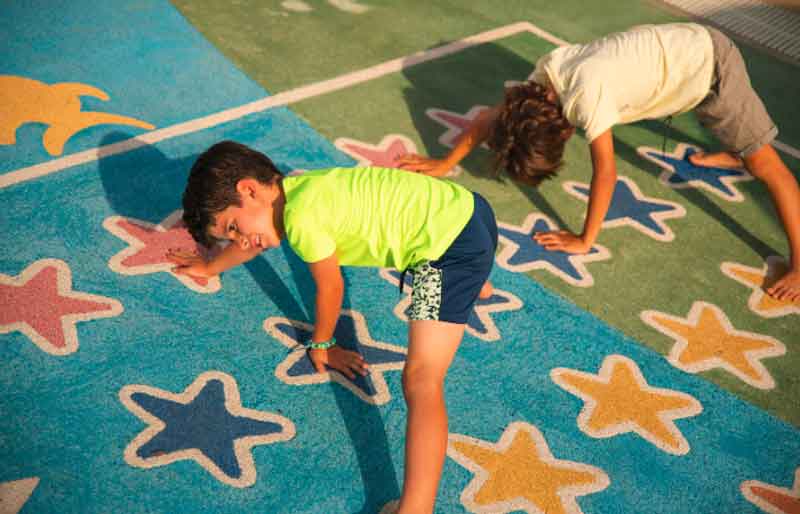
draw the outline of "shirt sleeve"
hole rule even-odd
[[[313,221],[301,216],[294,216],[286,220],[286,229],[287,239],[291,247],[304,262],[311,263],[317,262],[333,255],[336,249],[336,245],[334,239],[324,230],[319,228],[318,224]]]
[[[595,81],[591,86],[585,87],[574,93],[564,104],[564,113],[568,120],[575,126],[584,129],[587,139],[590,143],[600,135],[620,121],[620,116],[614,98],[601,83]]]
[[[545,62],[546,56],[538,59],[534,71],[529,75],[528,79],[542,86],[547,86],[550,81],[548,76],[545,70]]]

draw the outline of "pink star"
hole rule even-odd
[[[75,352],[78,347],[77,331],[75,326],[77,322],[119,315],[123,310],[121,303],[116,300],[106,297],[72,291],[71,272],[69,267],[64,261],[53,259],[42,259],[31,264],[17,277],[0,274],[0,304],[4,306],[0,312],[0,333],[21,332],[44,351],[54,355],[64,355]]]
[[[488,108],[487,106],[478,105],[473,107],[464,115],[458,113],[441,109],[426,109],[426,115],[448,128],[448,130],[440,136],[438,141],[443,145],[450,148],[454,146],[461,135],[472,123],[477,116]],[[485,144],[481,145],[485,148]]]
[[[181,219],[182,211],[178,210],[174,212],[159,224],[154,225],[145,221],[119,216],[111,216],[104,221],[103,226],[113,234],[127,242],[130,246],[113,256],[109,262],[109,267],[115,272],[126,275],[138,275],[162,272],[170,273],[190,289],[202,293],[213,293],[221,288],[219,278],[215,277],[210,279],[198,278],[172,273],[173,264],[165,257],[169,248],[181,248],[196,251],[202,255],[207,255],[207,251],[201,246],[194,242]]]
[[[343,152],[357,160],[359,166],[371,166],[392,168],[396,167],[396,160],[404,155],[417,152],[415,144],[405,136],[397,134],[390,134],[385,136],[377,146],[357,140],[346,138],[338,138],[333,144]]]

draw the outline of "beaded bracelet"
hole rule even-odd
[[[326,341],[320,342],[314,342],[312,341],[307,344],[308,348],[314,350],[326,350],[336,345],[336,340],[333,336],[331,339]]]

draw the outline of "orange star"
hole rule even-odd
[[[497,444],[490,443],[463,435],[451,434],[449,438],[448,455],[462,466],[470,470],[475,476],[462,493],[461,501],[471,512],[500,514],[519,511],[544,514],[573,514],[582,512],[575,497],[597,492],[606,488],[611,481],[601,469],[581,463],[556,459],[552,454],[545,439],[535,426],[522,422],[516,422],[508,425]]]
[[[740,489],[746,499],[766,512],[770,514],[800,514],[800,467],[795,470],[795,480],[792,490],[754,480],[742,482]]]
[[[735,330],[721,309],[712,304],[698,301],[694,303],[686,318],[675,317],[658,311],[644,311],[641,315],[644,322],[676,341],[667,359],[675,366],[690,373],[696,373],[714,368],[723,368],[752,386],[763,389],[774,389],[775,383],[769,372],[760,361],[764,358],[786,354],[786,347],[779,341],[771,337],[755,333]]]
[[[611,355],[605,359],[598,375],[587,373],[565,368],[556,368],[551,371],[551,379],[562,388],[584,400],[585,404],[577,420],[579,428],[590,437],[605,438],[629,432],[634,432],[664,451],[672,454],[681,455],[688,453],[691,447],[672,420],[698,415],[702,410],[702,405],[693,397],[684,393],[649,386],[635,362],[621,355]]]
[[[800,314],[800,301],[780,301],[767,294],[765,290],[770,287],[789,269],[785,260],[777,256],[770,256],[762,269],[753,268],[736,263],[726,262],[721,265],[721,269],[724,274],[750,288],[752,292],[748,300],[748,305],[752,311],[763,317],[778,317],[790,314]]]

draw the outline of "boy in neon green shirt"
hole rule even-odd
[[[443,390],[445,374],[462,338],[465,325],[476,298],[492,294],[488,280],[497,243],[497,225],[492,210],[483,198],[453,183],[389,168],[336,168],[308,172],[298,176],[282,177],[268,157],[243,145],[228,141],[212,146],[198,158],[191,171],[183,198],[184,222],[195,240],[207,247],[218,241],[232,242],[212,260],[173,251],[169,256],[177,265],[175,272],[207,278],[251,259],[265,249],[278,247],[284,237],[309,267],[316,284],[315,324],[308,354],[318,373],[330,366],[353,379],[355,373],[366,374],[369,367],[360,354],[339,348],[333,336],[343,300],[344,285],[340,265],[390,267],[413,273],[412,307],[410,312],[408,353],[402,379],[408,410],[405,477],[398,513],[405,514],[432,513],[446,450],[448,432]]]

